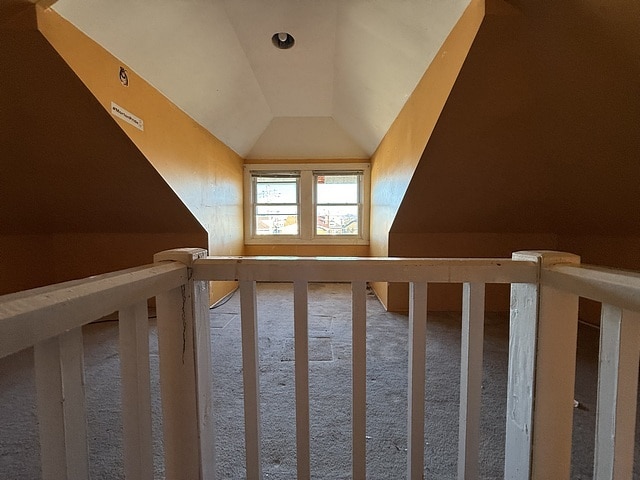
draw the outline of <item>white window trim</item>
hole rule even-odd
[[[310,163],[306,164],[244,164],[244,220],[245,244],[302,244],[333,245],[369,245],[370,175],[370,164],[366,163]],[[254,228],[254,192],[252,186],[252,172],[274,173],[279,171],[285,172],[300,171],[300,189],[299,234],[295,236],[263,235],[255,235]],[[361,223],[358,235],[316,235],[314,228],[316,224],[315,191],[313,173],[318,171],[343,172],[363,171],[362,182],[360,190],[360,209]]]

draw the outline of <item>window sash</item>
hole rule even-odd
[[[350,244],[365,245],[369,243],[368,237],[369,221],[367,208],[369,191],[368,183],[370,167],[365,163],[343,165],[347,168],[342,169],[343,164],[323,164],[323,170],[309,164],[255,165],[245,164],[245,185],[247,194],[245,198],[245,243],[250,244]],[[297,223],[297,234],[287,233],[279,227],[279,233],[270,233],[264,223],[260,223],[260,232],[257,223],[258,211],[265,207],[276,210],[288,206],[298,206]],[[269,179],[282,179],[283,183],[289,179],[297,181],[297,203],[271,199],[272,203],[258,198],[256,185],[259,178],[267,183]],[[317,185],[319,175],[330,176],[356,176],[356,193],[348,197],[334,197],[318,196]],[[326,231],[318,233],[318,217],[322,208],[333,210],[343,208],[356,209],[352,212],[348,212],[336,221],[331,217],[330,222],[335,229],[331,234],[328,223]],[[357,228],[353,225],[348,225],[350,213],[352,219],[357,218]],[[290,218],[288,226],[294,221]]]
[[[252,206],[251,211],[253,236],[262,238],[275,237],[298,237],[300,233],[300,220],[301,216],[300,201],[300,172],[252,172],[251,176],[252,184]],[[258,190],[260,185],[269,184],[269,179],[291,179],[293,182],[271,182],[274,184],[295,185],[294,202],[274,201],[261,201]],[[286,211],[291,209],[286,207],[295,207],[292,211]],[[270,229],[265,232],[264,227]],[[265,182],[259,182],[262,178]]]
[[[360,170],[314,170],[313,175],[314,201],[314,216],[313,221],[314,225],[313,238],[320,238],[335,237],[337,238],[360,237],[363,229],[362,210],[362,185],[364,172]],[[329,185],[319,183],[319,177],[355,177],[355,199],[352,201],[317,201],[320,196],[318,189],[320,185]],[[333,215],[329,211],[335,211],[341,207],[348,207],[355,208],[355,213],[339,214],[333,214],[334,222],[329,218]],[[350,216],[355,215],[356,228],[353,227],[353,221]],[[321,214],[323,207],[327,213]],[[352,183],[344,185],[354,185]],[[327,219],[322,217],[330,217]]]

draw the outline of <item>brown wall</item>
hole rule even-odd
[[[210,234],[211,254],[229,255],[241,253],[242,243],[242,209],[242,159],[235,153],[180,110],[158,91],[128,67],[53,11],[38,9],[38,28],[107,111],[111,111],[111,102],[115,102],[144,120],[144,132],[119,119],[115,120]],[[124,87],[119,80],[119,67],[126,67],[130,84]]]
[[[613,235],[564,235],[559,237],[559,249],[580,255],[582,263],[596,265],[601,265],[628,270],[640,271],[640,235],[617,236]],[[600,318],[600,304],[581,298],[580,309],[582,318],[593,323],[599,323]]]
[[[430,256],[494,256],[499,244],[505,257],[515,250],[548,248],[555,237],[557,249],[581,254],[583,262],[640,270],[640,162],[640,136],[637,131],[640,114],[640,4],[598,2],[607,13],[600,17],[593,1],[583,2],[492,1],[488,3],[486,16],[421,159],[393,225],[390,243],[389,255]],[[444,309],[459,309],[459,295],[429,299]],[[636,36],[618,34],[615,25],[628,23],[634,17]],[[442,250],[452,237],[466,239]],[[539,246],[531,241],[540,236]]]
[[[429,137],[433,130],[445,102],[484,15],[484,0],[472,0],[444,43],[372,157],[371,188],[371,228],[370,251],[371,256],[386,256],[390,254],[388,241],[390,229],[411,178]],[[384,305],[387,301],[386,283],[373,284],[377,294]]]
[[[3,19],[0,35],[0,156],[0,289],[2,293],[150,262],[158,250],[182,246],[199,246],[221,254],[242,254],[242,160],[197,125],[157,92],[130,72],[133,83],[126,89],[118,82],[119,63],[53,13],[48,11],[40,20],[40,26],[64,48],[73,50],[76,62],[88,71],[97,70],[97,81],[105,96],[145,119],[145,132],[126,131],[129,125],[119,125],[36,28],[34,8],[30,6],[19,22]],[[234,285],[222,285],[213,293],[216,298],[225,294]],[[118,65],[112,78],[100,69]]]
[[[474,258],[510,258],[513,251],[542,249],[551,250],[558,250],[558,240],[555,234],[531,234],[515,233],[511,234],[489,233],[468,234],[464,233],[399,233],[391,232],[390,237],[390,250],[394,252],[393,256],[410,257],[421,256],[416,253],[428,249],[428,254],[424,257],[441,258],[469,257]],[[451,311],[462,310],[461,284],[431,284],[429,288],[428,308],[432,311]],[[485,297],[485,306],[487,311],[505,311],[509,309],[509,285],[487,285]],[[389,311],[408,312],[408,284],[389,284]]]
[[[193,245],[207,247],[207,233],[169,187],[35,28],[35,23],[24,22],[0,30],[0,123],[0,292],[5,293],[150,262],[155,251],[180,245],[187,240]]]
[[[0,295],[13,292],[122,269],[152,263],[152,253],[185,245],[199,245],[206,239],[202,233],[146,233],[52,233],[50,234],[22,234],[0,235],[0,252],[2,252],[2,266],[0,270]]]
[[[176,193],[180,199],[205,229],[209,237],[207,247],[211,255],[239,255],[243,253],[242,196],[242,159],[234,152],[180,110],[127,66],[109,53],[52,10],[37,9],[38,28],[108,112],[112,101],[144,120],[144,132],[118,119],[117,123]],[[219,298],[234,288],[234,284],[214,284],[212,291],[212,300]],[[129,86],[123,86],[118,78],[121,66],[128,70]]]

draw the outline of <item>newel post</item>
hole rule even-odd
[[[192,266],[196,260],[207,255],[206,250],[195,248],[185,248],[160,252],[153,257],[155,262],[171,261],[184,263],[189,271],[187,283],[179,288],[160,294],[156,298],[160,369],[160,379],[163,420],[163,431],[166,479],[210,479],[214,477],[214,437],[212,411],[211,347],[210,338],[209,301],[209,286],[207,281],[192,281]]]
[[[580,258],[573,254],[549,251],[515,252],[512,259],[536,262],[539,270],[537,284],[512,284],[511,291],[509,355],[505,459],[505,479],[568,479],[570,475],[572,427],[573,416],[578,310],[578,299],[576,295],[557,290],[540,281],[544,268],[556,264],[580,264]]]

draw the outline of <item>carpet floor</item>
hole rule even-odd
[[[351,351],[350,290],[347,284],[311,284],[309,290],[309,321],[311,470],[313,479],[351,479]],[[367,476],[373,480],[406,478],[407,447],[406,442],[407,400],[408,316],[386,312],[371,293],[367,298]],[[265,479],[296,479],[293,317],[292,285],[275,283],[258,285],[258,314],[262,433],[262,462]],[[429,315],[427,330],[428,335],[425,416],[425,479],[452,479],[457,477],[458,418],[461,320],[459,312]],[[119,367],[116,322],[105,322],[85,326],[85,363],[90,457],[93,479],[123,478]],[[216,415],[216,460],[220,479],[245,479],[244,461],[242,376],[239,293],[235,293],[227,302],[211,311],[211,335],[213,360],[214,408]],[[32,351],[28,350],[0,360],[0,479],[40,479]],[[483,479],[503,478],[508,332],[508,314],[487,314],[485,321],[481,430],[480,475]],[[598,330],[582,324],[579,330],[576,393],[580,406],[574,410],[573,479],[591,479],[592,473],[597,377]],[[156,478],[163,478],[161,429],[156,332],[152,320],[150,332],[153,425]],[[640,449],[636,440],[636,467]]]

